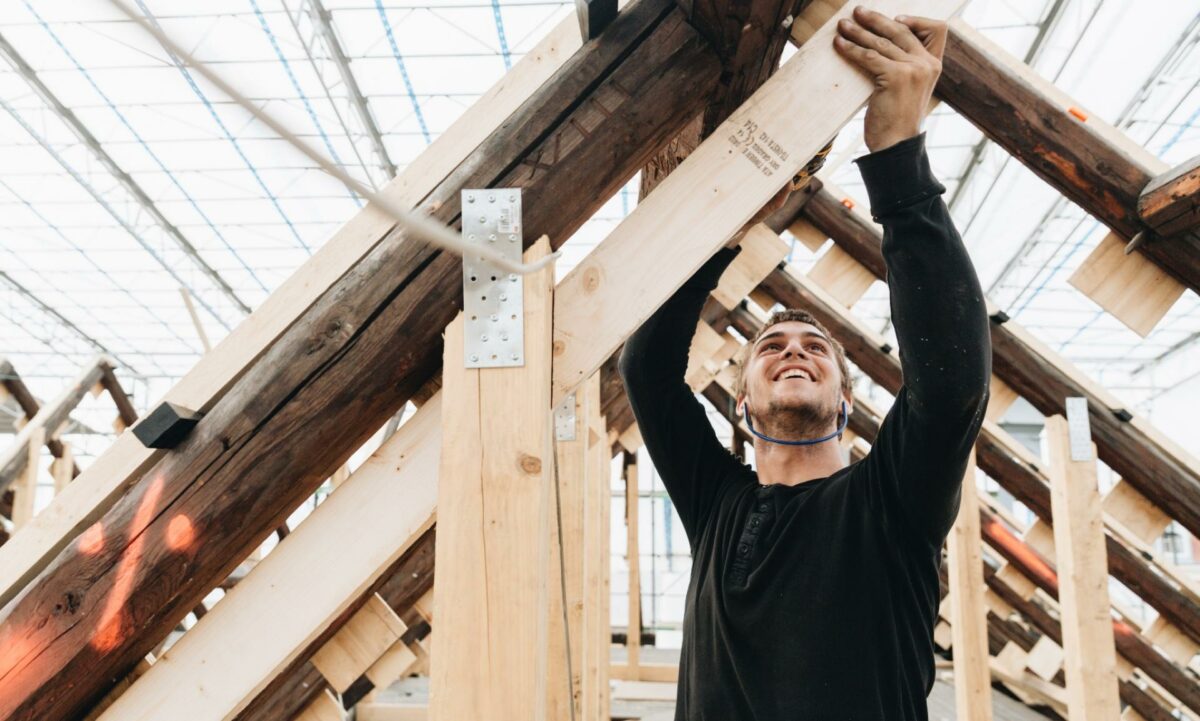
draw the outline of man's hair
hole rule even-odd
[[[852,382],[843,347],[811,313],[802,309],[784,309],[773,313],[768,320],[749,343],[738,353],[735,362],[737,371],[734,389],[735,397],[741,397],[745,391],[745,369],[750,355],[757,342],[775,325],[785,322],[797,321],[813,325],[829,340],[841,377],[841,389],[844,395],[852,396],[853,390]]]

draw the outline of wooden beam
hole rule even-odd
[[[1143,338],[1147,337],[1158,323],[1182,295],[1186,287],[1153,263],[1143,263],[1144,267],[1131,269],[1129,256],[1124,252],[1129,240],[1111,231],[1069,277],[1068,282]]]
[[[370,205],[341,228],[323,247],[210,353],[206,354],[162,399],[201,411],[208,411],[287,329],[296,323],[331,286],[390,233],[395,221]],[[486,139],[558,72],[581,45],[573,20],[567,18],[469,109],[400,175],[388,183],[384,191],[389,198],[413,207],[458,167]],[[76,536],[106,512],[132,481],[163,454],[143,447],[133,437],[120,437],[69,490],[51,504],[54,510],[31,524],[18,542],[8,544],[0,554],[0,608],[6,603]]]
[[[1017,59],[958,18],[950,23],[950,31],[936,94],[1047,183],[1123,237],[1131,239],[1144,228],[1138,209],[1139,196],[1150,181],[1169,169],[1160,159],[1084,108]],[[1138,252],[1188,287],[1200,290],[1200,233],[1188,232],[1171,239],[1145,243]]]
[[[367,673],[400,639],[406,628],[402,620],[382,598],[375,593],[350,619],[347,623],[312,656],[311,662],[329,682],[335,691],[342,694],[361,676]],[[397,672],[408,665],[404,663]]]
[[[1137,209],[1142,221],[1159,235],[1168,238],[1200,227],[1200,160],[1198,156],[1160,174],[1148,182],[1139,195]]]
[[[0,678],[17,690],[6,699],[22,709],[15,718],[62,713],[87,705],[113,675],[105,670],[126,668],[233,567],[230,560],[245,555],[434,373],[440,362],[440,334],[460,301],[461,259],[388,235],[320,297],[223,396],[185,444],[160,460],[100,520],[110,545],[86,558],[73,546],[55,560],[55,572],[41,575],[7,611],[0,637],[55,650],[0,670]],[[715,81],[717,64],[680,15],[660,0],[638,0],[607,29],[605,41],[588,45],[446,180],[420,204],[444,221],[457,218],[458,194],[463,187],[514,186],[523,188],[526,235],[545,232],[561,243],[693,112],[698,90]],[[141,574],[130,584],[127,608],[133,631],[103,653],[88,652],[95,628],[79,618],[95,618],[109,583],[95,585],[76,611],[43,624],[41,597],[60,598],[85,574],[90,580],[133,563],[142,546],[128,539],[162,538],[168,518],[186,515],[205,536],[187,574],[168,572],[177,559],[168,554],[152,554],[140,560]],[[275,452],[283,438],[318,437],[323,440],[288,453]],[[68,688],[51,680],[76,671],[84,681]],[[149,511],[136,515],[143,498]],[[395,338],[407,339],[398,352]]]
[[[611,481],[611,455],[603,417],[598,411],[599,380],[594,380],[584,385],[589,410],[587,419],[588,465],[585,477],[583,567],[584,584],[583,615],[583,669],[581,685],[581,721],[609,721],[609,691],[611,636],[610,609],[610,581],[611,567],[610,522],[612,498]]]
[[[594,250],[562,280],[562,298],[584,298],[606,291],[623,303],[561,303],[555,319],[555,351],[567,367],[580,369],[573,376],[556,376],[554,399],[558,400],[599,367],[620,345],[630,312],[639,325],[716,251],[726,244],[826,143],[862,106],[873,90],[870,80],[831,50],[835,23],[831,20],[744,103],[711,138],[705,141],[615,229],[604,244]],[[905,3],[881,0],[872,7],[887,14],[905,12],[945,18],[960,4],[957,0],[925,0]],[[823,96],[822,112],[816,114],[808,98]],[[661,270],[668,267],[679,272],[666,279]],[[656,239],[651,244],[633,239]]]
[[[634,454],[631,460],[628,455],[623,470],[625,489],[628,586],[626,648],[626,663],[635,673],[640,661],[641,631],[641,602],[639,548],[639,504],[638,465]]]
[[[42,447],[45,441],[46,431],[45,427],[37,426],[26,437],[24,452],[25,459],[17,481],[14,485],[15,497],[11,519],[15,530],[19,530],[34,517],[36,510],[36,497]]]
[[[443,451],[440,469],[439,518],[434,609],[439,631],[432,649],[430,718],[435,721],[481,718],[515,721],[544,718],[546,701],[548,595],[549,485],[553,477],[550,397],[553,290],[553,265],[524,278],[524,364],[520,367],[464,369],[463,322],[461,315],[446,329],[443,374]],[[530,262],[550,254],[550,243],[543,238],[526,255]]]
[[[1050,443],[1052,504],[1057,562],[1061,570],[1059,596],[1063,630],[1069,708],[1072,718],[1086,721],[1116,718],[1120,711],[1117,689],[1116,663],[1110,607],[1101,502],[1096,475],[1094,445],[1086,435],[1081,440],[1069,434],[1067,418],[1056,415],[1046,419],[1046,432]]]
[[[557,483],[550,517],[548,583],[550,597],[549,610],[547,693],[547,719],[579,718],[583,669],[584,519],[585,478],[588,466],[588,414],[596,412],[588,407],[588,393],[576,391],[573,401],[574,420],[571,426],[572,439],[558,438],[555,442]]]
[[[157,663],[101,717],[103,721],[122,719],[231,719],[332,622],[432,526],[437,491],[440,403],[436,400],[426,405],[354,473],[351,479],[327,499],[222,600],[166,653],[166,663]],[[353,554],[329,539],[357,537]],[[277,610],[286,602],[288,613]]]
[[[954,681],[957,717],[961,721],[992,721],[992,708],[987,639],[987,612],[984,602],[983,562],[981,547],[975,471],[975,453],[971,452],[964,477],[959,512],[948,538],[951,616],[953,639]]]

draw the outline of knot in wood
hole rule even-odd
[[[520,461],[520,467],[526,474],[533,475],[541,473],[542,465],[540,458],[526,454],[522,454]]]
[[[552,345],[552,354],[555,356],[561,356],[565,351],[565,342],[561,340],[555,340]]]
[[[599,287],[601,283],[601,273],[599,269],[595,267],[591,267],[585,270],[583,278],[583,284],[585,292],[590,293],[595,292]]]

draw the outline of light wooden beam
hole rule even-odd
[[[585,478],[583,567],[584,583],[583,640],[583,675],[581,685],[581,721],[608,721],[611,637],[610,598],[610,527],[612,496],[611,485],[611,451],[608,445],[604,419],[599,412],[599,384],[594,381],[584,385],[588,406],[588,466]]]
[[[626,527],[628,579],[628,617],[626,640],[627,665],[635,674],[640,662],[641,632],[641,602],[639,548],[639,507],[638,466],[635,455],[633,460],[624,464],[624,470],[626,517]]]
[[[975,453],[971,452],[964,477],[959,512],[948,538],[952,642],[953,646],[954,678],[957,718],[961,721],[992,721],[992,709],[987,637],[987,611],[984,601],[983,561],[981,547],[975,471]]]
[[[485,718],[501,721],[527,721],[545,718],[546,700],[550,483],[553,476],[550,397],[553,290],[553,265],[524,278],[524,364],[520,367],[464,369],[464,324],[461,316],[447,328],[444,353],[442,418],[444,445],[440,467],[439,514],[434,611],[439,630],[432,647],[430,718],[434,721]],[[525,255],[530,262],[550,254],[549,240],[543,238]]]
[[[550,597],[549,612],[547,692],[547,719],[579,718],[583,667],[583,601],[584,587],[583,566],[585,478],[588,466],[588,414],[593,411],[588,408],[589,393],[576,391],[573,398],[574,419],[571,428],[572,439],[555,440],[557,486],[550,516],[548,583]]]
[[[1120,711],[1117,689],[1116,663],[1110,607],[1101,502],[1096,475],[1094,446],[1085,431],[1082,440],[1068,430],[1068,419],[1057,415],[1047,418],[1046,431],[1050,445],[1051,470],[1050,474],[1055,543],[1060,574],[1059,597],[1063,629],[1069,711],[1073,720],[1097,721],[1115,719]]]

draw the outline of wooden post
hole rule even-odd
[[[611,639],[609,584],[610,547],[609,525],[611,504],[610,475],[611,452],[608,443],[603,416],[599,413],[599,378],[594,376],[583,386],[588,399],[588,470],[585,478],[584,555],[583,563],[585,583],[584,614],[584,670],[582,684],[582,721],[608,721],[608,691]]]
[[[582,673],[584,580],[583,574],[584,496],[585,477],[588,461],[587,451],[588,413],[586,394],[581,390],[574,395],[573,439],[556,438],[557,478],[557,499],[551,503],[549,530],[549,565],[548,569],[549,607],[547,698],[547,718],[565,721],[579,717]]]
[[[29,434],[23,451],[26,458],[24,465],[17,479],[11,519],[15,530],[18,530],[34,516],[35,510],[37,482],[41,452],[41,448],[45,441],[45,428],[36,426]]]
[[[958,516],[948,538],[950,590],[949,594],[952,636],[957,717],[961,721],[992,721],[992,712],[987,627],[978,505],[978,494],[975,477],[975,454],[972,448],[963,483],[962,496]]]
[[[1074,435],[1069,432],[1067,419],[1058,414],[1047,418],[1046,430],[1050,445],[1052,511],[1059,580],[1059,596],[1064,642],[1069,710],[1073,721],[1111,721],[1119,716],[1114,638],[1108,591],[1107,565],[1100,496],[1095,471],[1095,448],[1088,433],[1086,402],[1079,398],[1082,413],[1072,409],[1072,399],[1067,400],[1067,411],[1078,426]]]
[[[632,678],[637,678],[639,663],[641,632],[640,577],[639,550],[639,522],[638,518],[639,504],[638,467],[636,455],[626,453],[625,457],[624,472],[626,496],[627,556],[629,576],[628,585],[628,619],[626,639],[627,665]]]
[[[439,628],[432,652],[430,718],[434,721],[489,718],[498,721],[536,721],[546,717],[548,512],[549,482],[552,466],[550,382],[553,266],[524,277],[525,364],[521,367],[469,369],[464,367],[464,326],[461,314],[447,329],[444,350],[442,426],[443,438],[440,478],[434,612]],[[549,240],[541,239],[525,255],[531,261],[550,253]]]

